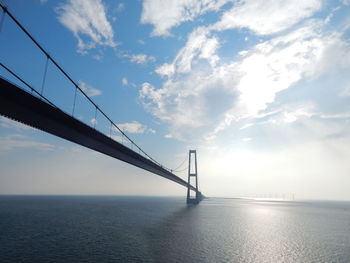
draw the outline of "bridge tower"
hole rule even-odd
[[[188,180],[187,199],[187,204],[198,204],[201,200],[201,192],[199,192],[198,188],[198,184],[197,165],[197,159],[196,150],[190,150],[189,152],[189,156],[188,175]],[[191,178],[194,178],[195,180],[195,188],[196,188],[195,192],[195,196],[193,199],[190,194],[192,190],[190,188],[191,182]],[[191,166],[192,162],[192,157],[194,160],[194,167]]]

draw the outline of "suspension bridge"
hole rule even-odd
[[[6,7],[4,4],[0,3],[2,10],[0,21],[0,34],[3,26],[5,17],[9,18],[40,51],[46,57],[46,61],[42,81],[41,90],[36,89],[12,69],[0,61],[1,68],[21,85],[16,84],[0,74],[0,114],[9,118],[46,132],[115,158],[175,182],[187,188],[187,204],[198,204],[204,197],[198,189],[197,162],[197,154],[195,150],[189,150],[188,166],[184,169],[188,170],[188,180],[186,181],[174,174],[177,170],[168,168],[158,162],[148,154],[133,140],[103,111],[56,61],[34,38]],[[72,85],[74,89],[74,98],[71,112],[69,113],[57,106],[54,102],[43,95],[48,67],[49,63],[53,65]],[[80,120],[74,115],[76,107],[77,94],[83,95],[93,107],[95,112],[95,117],[92,126],[85,123]],[[96,128],[96,121],[97,115],[102,116],[109,124],[109,134],[104,133]],[[112,135],[112,131],[118,131],[123,139],[129,143],[130,147],[125,146],[122,142],[115,140]],[[191,179],[194,179],[195,185],[191,184]]]

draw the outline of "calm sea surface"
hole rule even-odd
[[[0,196],[0,262],[183,262],[344,262],[350,262],[350,202],[275,202],[229,199],[206,199],[196,206],[186,206],[184,198],[176,198],[95,196]]]

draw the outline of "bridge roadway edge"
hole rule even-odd
[[[163,177],[173,181],[188,188],[188,183],[174,174],[136,152],[80,121],[69,115],[58,108],[54,107],[25,91],[16,85],[0,77],[0,114],[30,126],[57,136],[120,160]],[[195,187],[190,184],[190,188],[195,191]]]

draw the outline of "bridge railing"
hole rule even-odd
[[[0,2],[0,6],[2,9],[2,13],[0,19],[0,34],[3,29],[5,17],[8,16],[25,35],[40,51],[45,57],[45,64],[40,89],[35,88],[7,66],[0,61],[0,65],[3,69],[20,82],[36,96],[44,100],[48,103],[64,111],[73,117],[77,118],[76,114],[77,110],[77,99],[80,97],[84,97],[93,108],[93,115],[94,115],[89,124],[92,127],[96,129],[99,122],[105,122],[104,126],[98,130],[114,140],[123,144],[132,150],[142,155],[158,165],[172,172],[181,172],[186,170],[187,168],[179,170],[178,168],[174,169],[169,169],[158,162],[147,153],[133,140],[126,134],[124,130],[117,125],[91,98],[80,84],[74,80],[40,44],[36,40],[19,22],[11,13],[4,4]],[[71,112],[64,110],[56,105],[51,99],[44,95],[45,86],[47,86],[48,68],[52,66],[70,83],[74,86],[71,110]]]

